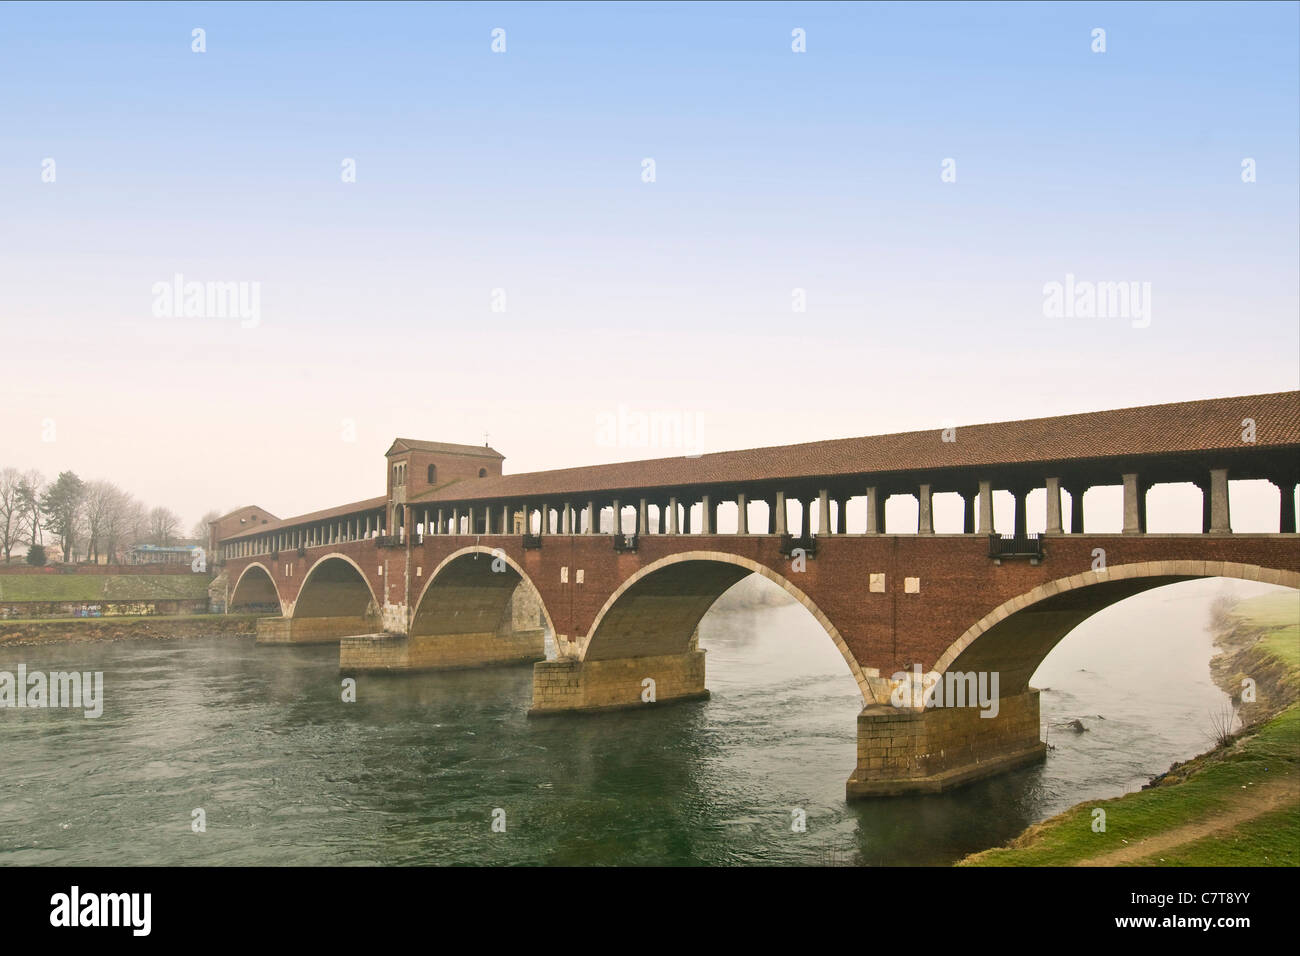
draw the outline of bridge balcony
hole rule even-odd
[[[524,550],[539,550],[542,546],[542,535],[524,534],[522,537],[522,546]]]
[[[794,550],[801,549],[807,557],[815,557],[817,553],[817,540],[815,536],[807,535],[796,538],[790,534],[782,534],[780,544],[780,553],[784,556],[791,556]]]
[[[638,550],[639,540],[639,536],[636,532],[629,534],[615,534],[613,537],[613,544],[615,552],[622,553],[633,553]]]
[[[404,546],[405,542],[403,538],[399,536],[384,536],[382,535],[375,538],[377,548],[400,548]]]
[[[1045,534],[1031,533],[1020,536],[1012,535],[1002,535],[994,533],[989,535],[989,557],[999,563],[1006,558],[1017,559],[1027,558],[1034,565],[1039,564],[1045,555],[1044,546]]]

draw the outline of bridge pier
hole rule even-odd
[[[336,642],[345,637],[376,630],[376,621],[372,618],[349,616],[336,617],[262,618],[256,622],[256,644],[315,644]]]
[[[989,776],[1046,759],[1046,745],[1040,741],[1039,690],[1030,688],[1025,694],[1000,698],[996,717],[983,717],[977,707],[944,707],[916,710],[875,703],[864,707],[858,718],[858,765],[846,784],[846,796],[849,800],[870,797],[937,793]]]
[[[538,662],[534,665],[533,700],[530,716],[576,711],[604,710],[645,706],[672,701],[707,698],[710,694],[705,687],[705,652],[693,649],[681,654],[599,660],[563,660]]]
[[[450,670],[530,663],[545,659],[545,629],[474,633],[411,635],[389,634],[353,634],[340,641],[340,672],[389,672],[431,670]]]

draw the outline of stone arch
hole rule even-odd
[[[291,613],[293,618],[354,618],[372,622],[377,620],[381,606],[368,579],[356,561],[342,553],[335,552],[320,557],[312,566],[305,576]]]
[[[1078,625],[1099,611],[1126,598],[1151,589],[1196,578],[1229,577],[1300,589],[1300,573],[1239,563],[1187,560],[1143,562],[1113,566],[1103,571],[1090,571],[1045,583],[1000,605],[964,632],[937,660],[931,673],[999,671],[1001,695],[1008,696],[1024,692],[1034,671],[1051,650]]]
[[[474,544],[451,553],[434,568],[417,599],[407,633],[412,646],[407,657],[413,667],[464,667],[545,659],[545,631],[554,632],[552,619],[538,589],[522,567],[502,550]]]
[[[868,678],[836,627],[811,598],[782,575],[761,563],[736,554],[704,550],[679,553],[651,562],[625,581],[607,600],[596,617],[581,649],[581,661],[592,661],[682,653],[689,649],[690,642],[701,619],[725,591],[753,572],[781,587],[811,613],[841,652],[866,702],[871,700]]]
[[[521,584],[534,596],[550,633],[556,632],[550,611],[533,581],[523,567],[502,549],[487,548],[483,545],[470,545],[447,555],[434,569],[416,601],[408,632],[413,636],[437,633],[477,633],[485,630],[493,614],[501,616]],[[498,559],[503,562],[503,571],[491,571],[491,564]],[[440,607],[433,603],[440,600],[446,604]]]
[[[276,586],[272,572],[263,563],[254,561],[248,564],[241,572],[232,590],[228,606],[230,611],[236,611],[241,608],[268,607],[274,604],[280,614],[283,614],[284,603]]]

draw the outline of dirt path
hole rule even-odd
[[[1265,784],[1249,787],[1232,810],[1212,818],[1187,824],[1114,851],[1077,862],[1076,866],[1111,866],[1134,862],[1232,828],[1266,813],[1300,802],[1300,782],[1293,778],[1287,777]]]

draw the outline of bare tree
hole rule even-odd
[[[86,484],[84,512],[87,538],[87,554],[97,564],[102,553],[107,555],[108,563],[113,563],[115,558],[114,542],[109,532],[128,497],[124,491],[110,481],[96,480]]]
[[[220,512],[216,510],[208,510],[203,516],[194,526],[191,532],[191,538],[203,547],[207,547],[210,529],[209,524],[221,517],[224,512]]]
[[[143,506],[125,491],[112,486],[113,490],[105,504],[101,531],[103,546],[107,554],[109,563],[117,563],[120,553],[129,544],[134,544],[136,529],[144,525]]]
[[[152,543],[161,546],[167,546],[177,537],[181,522],[180,518],[171,510],[161,505],[152,509],[148,516],[149,536]]]
[[[6,564],[10,562],[12,549],[21,540],[23,523],[20,490],[22,486],[22,475],[16,468],[6,467],[0,470],[0,549]]]
[[[17,493],[19,505],[20,539],[31,545],[43,543],[40,500],[45,488],[44,476],[38,470],[29,470],[23,474]]]

